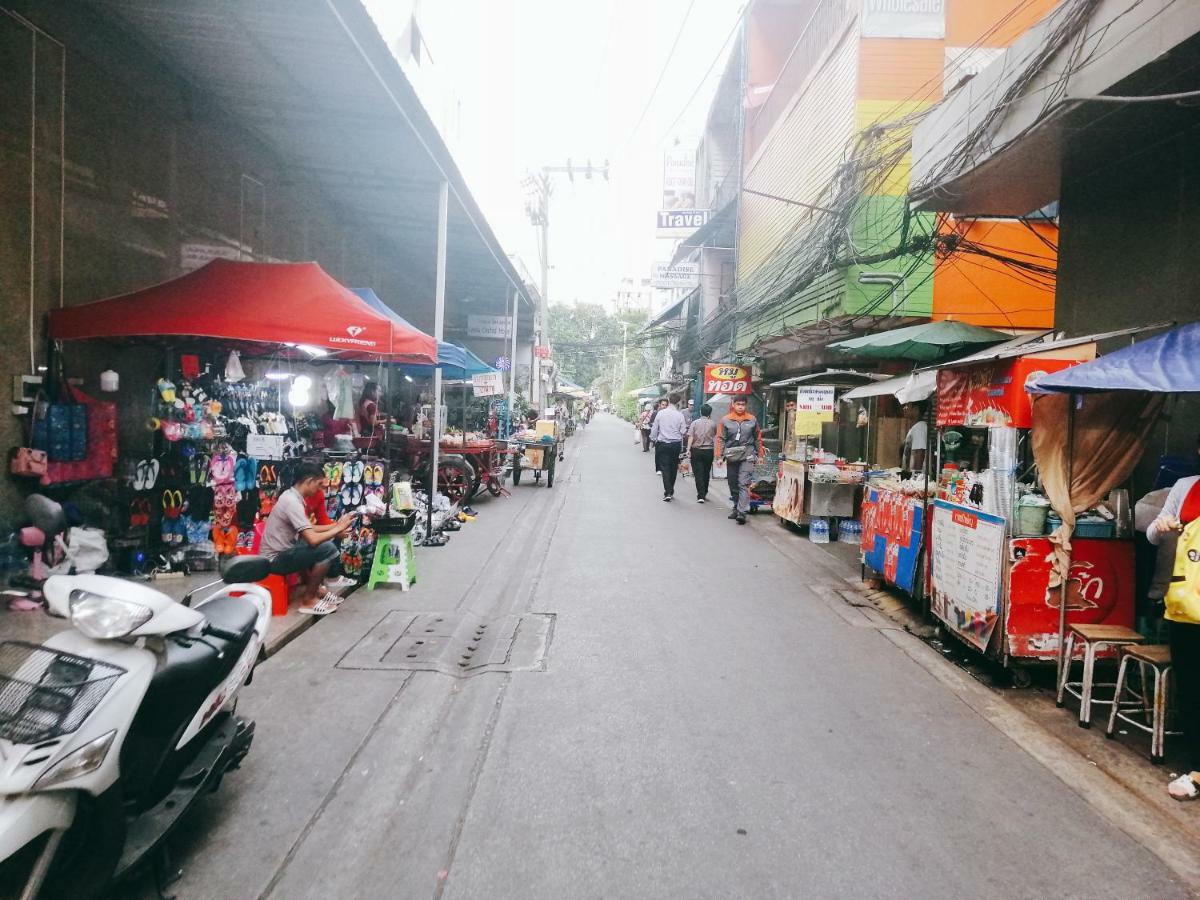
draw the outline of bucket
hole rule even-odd
[[[1016,534],[1029,536],[1042,534],[1045,528],[1050,506],[1046,504],[1017,501],[1014,526]]]

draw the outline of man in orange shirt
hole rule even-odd
[[[734,508],[728,518],[744,526],[749,508],[749,488],[752,481],[754,468],[763,453],[761,430],[756,418],[747,411],[746,397],[738,397],[732,401],[730,413],[723,417],[717,427],[715,443],[716,456],[725,459],[727,468],[727,479]]]

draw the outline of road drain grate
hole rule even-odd
[[[336,665],[342,669],[423,670],[465,677],[482,673],[542,670],[553,629],[553,614],[530,614],[487,619],[464,613],[419,613],[391,611],[371,629]]]

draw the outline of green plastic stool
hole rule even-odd
[[[373,563],[367,587],[373,590],[378,584],[399,585],[402,591],[407,591],[416,581],[416,572],[412,538],[411,534],[379,534],[377,539]]]

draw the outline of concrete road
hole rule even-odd
[[[445,548],[420,552],[420,582],[410,591],[362,592],[263,666],[241,702],[259,724],[254,751],[176,840],[185,874],[173,890],[181,899],[196,898],[980,897],[1174,897],[1188,894],[1167,868],[877,630],[840,613],[825,555],[805,542],[798,562],[750,528],[727,521],[724,505],[696,505],[690,480],[669,505],[628,425],[601,415],[571,445],[553,490],[523,482],[510,497],[480,503],[481,516]],[[465,679],[437,672],[371,667],[372,659],[403,665],[393,631],[408,612],[475,615],[497,624],[526,613],[553,627],[543,660],[530,671],[492,671]]]

